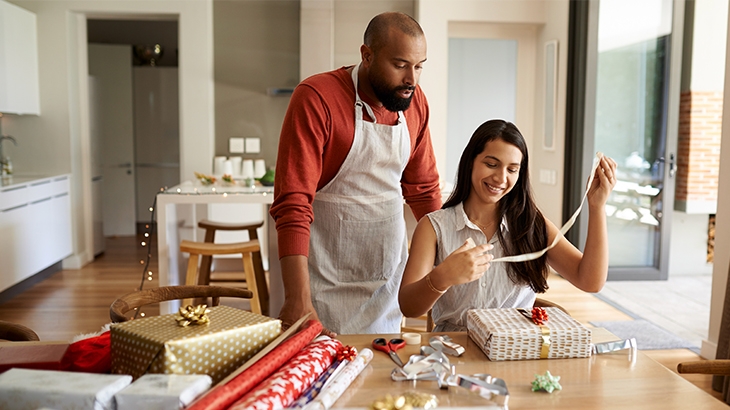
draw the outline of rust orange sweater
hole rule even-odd
[[[347,66],[333,71],[315,75],[304,80],[296,88],[291,98],[281,131],[276,168],[274,201],[270,213],[276,223],[278,238],[279,257],[294,255],[309,255],[310,226],[314,217],[311,206],[316,192],[334,178],[348,154],[353,141],[355,116],[354,111],[355,89]],[[410,158],[401,178],[402,193],[417,219],[441,207],[439,181],[428,124],[429,112],[427,101],[421,89],[417,87],[410,106],[404,113],[411,140]],[[361,98],[372,107],[379,123],[396,125],[398,114],[377,105],[360,91]],[[364,110],[364,118],[370,118]]]

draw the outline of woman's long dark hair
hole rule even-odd
[[[498,239],[504,250],[505,255],[516,255],[538,251],[547,247],[547,231],[544,217],[537,207],[533,198],[528,169],[529,163],[527,147],[523,136],[514,124],[501,120],[490,120],[479,126],[473,134],[460,159],[455,189],[443,206],[444,209],[455,206],[468,198],[472,188],[471,178],[475,158],[482,153],[487,143],[499,139],[518,148],[523,153],[517,182],[511,191],[499,201],[498,210],[501,218],[506,220],[509,231],[510,240],[506,241],[500,229],[497,230]],[[506,269],[510,278],[516,284],[528,284],[537,293],[543,293],[548,289],[547,278],[549,271],[546,254],[533,261],[509,263]]]

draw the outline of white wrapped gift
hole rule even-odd
[[[182,409],[188,405],[196,398],[211,387],[212,383],[211,377],[207,375],[147,374],[135,381],[116,395],[117,410],[161,410]]]
[[[132,377],[128,375],[116,375],[13,368],[0,375],[0,408],[5,410],[51,408],[56,410],[73,409],[114,410],[114,395],[131,383]]]
[[[591,331],[586,327],[558,308],[552,307],[546,307],[548,318],[541,326],[536,324],[514,308],[472,309],[467,312],[467,328],[469,336],[492,361],[511,360],[572,358],[583,358],[591,356]]]

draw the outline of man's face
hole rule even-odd
[[[386,43],[372,54],[372,59],[368,72],[368,79],[375,95],[385,108],[394,112],[406,110],[409,106],[416,86],[420,77],[423,64],[426,59],[426,44],[424,36],[412,37],[396,29],[392,29]]]

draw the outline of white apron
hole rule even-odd
[[[356,91],[354,140],[351,149],[336,176],[325,186],[316,193],[313,203],[314,219],[311,228],[309,260],[310,287],[314,308],[325,327],[339,334],[376,333],[399,333],[402,316],[398,304],[398,292],[407,257],[407,243],[400,180],[410,155],[410,138],[404,115],[399,111],[398,125],[393,126],[363,121],[363,107],[368,110],[369,116],[374,119],[373,109],[360,99],[358,91],[358,65],[353,68],[352,78]]]

